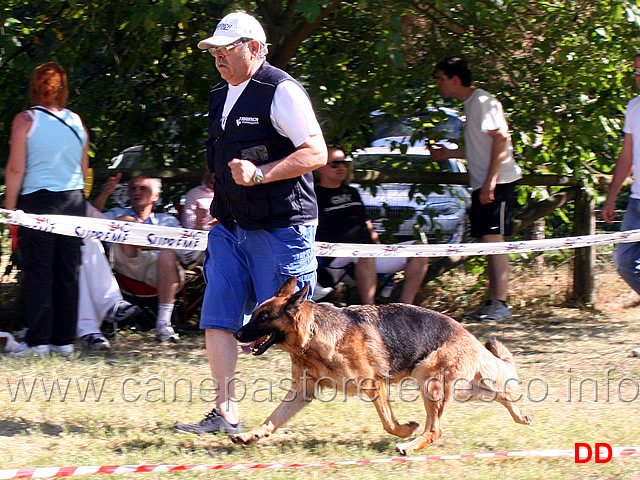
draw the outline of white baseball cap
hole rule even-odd
[[[266,35],[260,23],[252,16],[242,12],[235,12],[224,17],[218,24],[212,36],[198,43],[198,48],[204,50],[213,47],[228,45],[242,38],[248,38],[259,41],[266,45]]]

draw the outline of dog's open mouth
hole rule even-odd
[[[276,337],[275,333],[271,333],[265,336],[264,336],[253,342],[248,345],[244,345],[241,349],[247,353],[251,353],[256,356],[263,354],[275,341]]]

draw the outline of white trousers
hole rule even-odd
[[[77,333],[78,338],[91,333],[100,333],[102,321],[113,307],[123,298],[110,266],[101,241],[93,239],[83,239],[82,258],[79,275],[79,299]]]

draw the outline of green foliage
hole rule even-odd
[[[246,8],[263,20],[270,45],[270,60],[293,73],[308,89],[329,143],[339,144],[347,150],[367,145],[371,135],[371,111],[380,110],[403,117],[424,111],[427,105],[462,106],[441,97],[433,79],[433,66],[446,55],[462,55],[471,61],[476,84],[497,95],[504,104],[519,161],[527,172],[567,174],[591,185],[593,172],[611,173],[619,148],[624,106],[635,93],[630,67],[640,27],[640,10],[634,2],[625,0],[543,2],[523,0],[487,1],[409,0],[241,2],[189,0],[111,0],[106,2],[6,0],[0,8],[0,106],[0,130],[8,140],[12,116],[26,106],[26,87],[33,68],[44,61],[58,60],[69,72],[71,87],[70,106],[81,114],[91,131],[93,166],[100,167],[123,148],[144,142],[149,160],[156,166],[201,166],[208,89],[219,80],[212,58],[196,49],[198,40],[210,34],[219,18],[236,8]],[[416,119],[414,139],[424,136],[432,125]],[[0,164],[5,164],[7,141],[0,142]]]
[[[366,10],[356,3],[344,2],[304,43],[290,62],[290,70],[307,81],[329,143],[338,144],[347,150],[367,145],[371,133],[370,111],[381,110],[401,117],[424,111],[426,106],[449,106],[460,109],[462,105],[450,99],[442,99],[433,79],[433,67],[445,56],[464,56],[472,63],[475,84],[497,95],[505,107],[518,160],[526,173],[546,173],[572,176],[584,186],[594,185],[593,173],[611,173],[621,145],[621,130],[626,102],[637,94],[631,70],[635,42],[639,33],[639,10],[635,3],[622,0],[594,2],[534,2],[519,0],[496,3],[489,1],[459,2],[431,0],[427,1],[367,2]],[[571,234],[571,211],[571,207],[553,213],[550,225],[564,229],[551,235]],[[433,123],[415,121],[413,140],[433,135]],[[531,189],[522,187],[519,202],[527,206]],[[402,64],[395,62],[398,47],[402,54]],[[392,168],[407,168],[411,166],[397,163]]]
[[[176,165],[185,166],[202,163],[200,138],[207,124],[195,115],[205,112],[209,87],[219,79],[210,57],[205,58],[196,47],[198,39],[208,35],[223,11],[225,4],[164,0],[151,3],[141,0],[94,2],[41,2],[10,0],[2,8],[3,29],[0,38],[0,61],[4,74],[0,80],[1,103],[0,128],[8,136],[13,115],[27,106],[26,89],[32,69],[45,61],[56,60],[66,68],[70,82],[70,107],[80,113],[90,130],[95,166],[101,166],[121,149],[136,144],[145,143],[151,146],[153,163],[159,167],[170,154]],[[6,159],[7,142],[2,142],[1,159]],[[168,151],[179,144],[178,154]]]

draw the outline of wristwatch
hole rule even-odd
[[[259,184],[263,183],[264,179],[264,176],[261,169],[258,167],[256,167],[256,169],[252,179],[253,180],[255,184]]]

